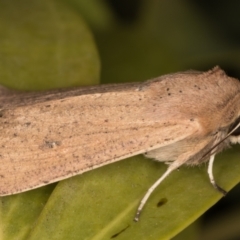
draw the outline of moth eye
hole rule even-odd
[[[228,133],[229,133],[238,125],[240,121],[240,117],[239,117],[233,122],[235,123],[231,124],[230,129],[229,127]],[[231,132],[231,136],[240,136],[240,125],[232,134]]]

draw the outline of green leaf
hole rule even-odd
[[[8,1],[0,0],[0,78],[3,85],[14,88],[28,90],[38,90],[54,88],[77,86],[81,84],[87,85],[97,83],[99,79],[99,61],[96,49],[91,34],[85,24],[77,14],[70,8],[66,5],[56,0],[45,1],[37,0],[32,1],[28,0],[21,1],[13,0]]]

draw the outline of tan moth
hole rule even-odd
[[[238,80],[227,76],[218,66],[207,72],[190,71],[162,76],[142,83],[104,85],[68,90],[59,90],[35,93],[18,93],[2,89],[0,99],[0,130],[1,134],[0,143],[0,196],[16,194],[49,184],[138,154],[142,154],[157,161],[170,163],[167,170],[148,191],[142,200],[135,218],[137,222],[140,213],[151,193],[172,171],[184,164],[197,165],[203,162],[209,161],[208,173],[211,182],[214,187],[223,193],[226,192],[216,184],[213,175],[213,164],[215,155],[223,149],[233,143],[239,143],[240,115],[240,84]]]

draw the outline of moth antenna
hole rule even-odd
[[[213,174],[213,164],[215,159],[215,155],[211,155],[208,166],[208,172],[209,178],[211,183],[214,188],[225,196],[227,193],[227,191],[226,191],[222,188],[216,184]]]
[[[137,210],[137,212],[135,216],[134,221],[138,222],[139,220],[140,215],[143,208],[151,194],[159,185],[171,172],[178,168],[181,164],[173,164],[171,165],[170,165],[163,175],[150,187],[142,199],[139,206]]]

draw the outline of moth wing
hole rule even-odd
[[[59,99],[30,102],[23,105],[9,106],[0,110],[0,129],[1,133],[0,144],[0,195],[9,195],[25,191],[49,184],[125,158],[139,154],[168,145],[186,138],[197,132],[199,127],[198,121],[192,122],[188,120],[183,120],[178,124],[174,121],[169,120],[166,125],[165,119],[159,116],[159,120],[154,120],[146,114],[146,105],[135,104],[136,97],[129,101],[129,93],[121,93],[121,99],[112,100],[115,96],[107,96],[99,94],[68,97],[63,99]]]

